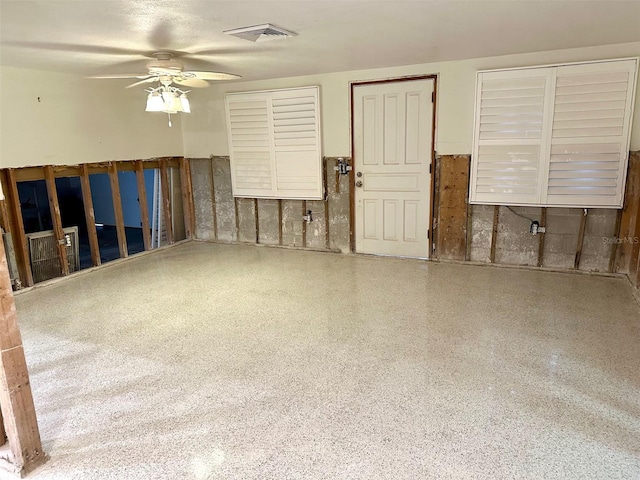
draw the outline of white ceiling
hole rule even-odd
[[[411,1],[307,0],[288,1],[140,0],[114,1],[0,0],[0,64],[88,75],[144,72],[149,53],[158,50],[180,51],[187,69],[222,71],[241,75],[246,79],[260,79],[403,65],[519,53],[640,41],[640,1],[534,1],[514,0],[492,1],[415,0]],[[298,33],[293,39],[256,43],[222,34],[224,30],[270,22]]]

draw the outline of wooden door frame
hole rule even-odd
[[[435,159],[436,155],[435,148],[437,94],[438,74],[431,74],[429,75],[422,75],[393,78],[381,80],[357,81],[350,82],[350,120],[351,140],[350,144],[351,150],[352,168],[350,178],[349,190],[350,200],[350,233],[349,237],[350,253],[356,253],[355,244],[355,146],[354,138],[355,136],[354,127],[354,91],[355,87],[378,84],[405,82],[421,80],[433,80],[432,117],[432,132],[430,173],[431,178],[429,206],[430,205],[428,236],[428,258],[432,259],[434,241],[433,224],[433,214],[435,191]]]

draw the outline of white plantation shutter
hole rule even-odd
[[[553,122],[551,137],[551,148],[546,203],[561,205],[575,205],[622,206],[629,133],[636,65],[634,61],[614,62],[557,67],[556,73]]]
[[[630,128],[637,64],[637,59],[582,64],[485,72],[478,73],[470,195],[471,203],[589,207],[621,207],[630,136]]]
[[[233,192],[234,196],[261,198],[265,197],[276,198],[319,199],[323,198],[319,112],[319,87],[305,88],[234,94],[226,95],[228,135],[230,148]]]
[[[269,107],[268,100],[264,95],[256,94],[227,96],[227,119],[229,142],[232,155],[232,182],[234,195],[256,197],[271,195],[275,184],[271,155],[269,116]]]
[[[512,71],[508,76],[499,71],[479,75],[476,121],[477,126],[474,153],[475,167],[472,172],[472,200],[477,202],[500,203],[533,203],[537,201],[541,162],[545,97],[549,74],[544,68],[530,70]]]

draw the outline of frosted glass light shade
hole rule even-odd
[[[149,112],[159,112],[163,111],[165,103],[162,98],[158,93],[150,93],[147,98],[146,111]]]
[[[180,97],[180,101],[183,113],[191,113],[189,100],[188,99],[186,95],[187,94],[181,94]]]

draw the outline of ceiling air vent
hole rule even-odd
[[[292,37],[298,35],[295,33],[271,24],[263,24],[254,26],[244,27],[236,29],[224,31],[223,33],[254,42],[259,42]]]

